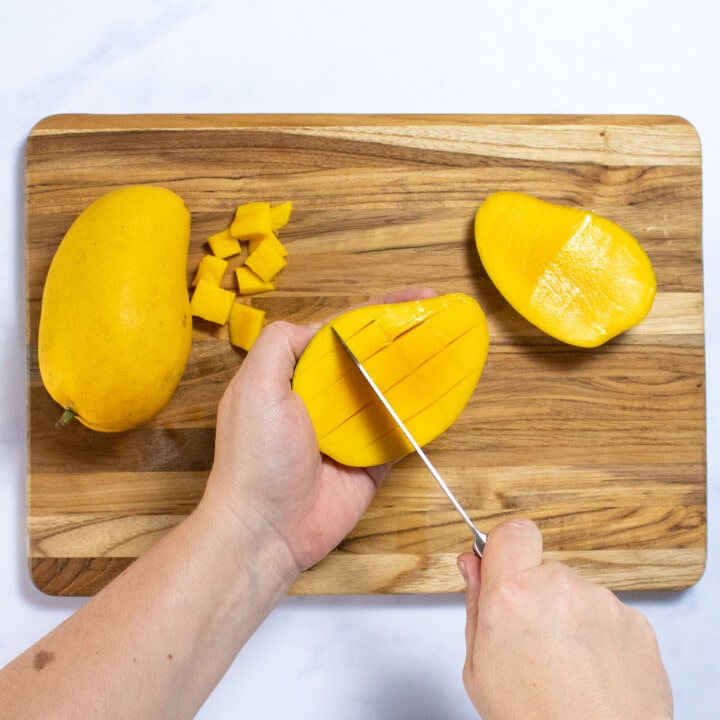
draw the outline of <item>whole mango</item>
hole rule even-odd
[[[152,418],[166,405],[178,385],[186,367],[192,339],[192,327],[186,273],[190,234],[190,212],[181,198],[172,191],[159,187],[140,185],[122,187],[95,200],[76,218],[58,247],[50,265],[43,292],[39,327],[38,360],[42,380],[51,397],[86,426],[98,431],[117,432],[137,427]]]

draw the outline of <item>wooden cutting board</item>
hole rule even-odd
[[[249,200],[294,201],[294,213],[281,238],[291,252],[276,291],[251,300],[270,320],[317,321],[356,302],[402,286],[431,285],[440,292],[461,291],[476,297],[488,316],[492,347],[481,382],[460,420],[426,450],[479,527],[487,531],[506,516],[531,516],[542,527],[548,556],[568,562],[583,575],[616,589],[683,588],[697,581],[704,569],[706,534],[705,396],[701,234],[701,151],[696,131],[681,118],[648,116],[456,116],[178,115],[108,116],[66,115],[47,118],[32,129],[27,142],[27,279],[29,467],[28,508],[30,569],[37,587],[50,594],[87,595],[97,591],[192,510],[200,498],[212,460],[216,403],[245,355],[229,345],[226,329],[196,321],[192,354],[182,384],[166,409],[148,426],[120,435],[97,434],[75,423],[63,431],[53,429],[60,411],[43,390],[37,369],[36,342],[42,288],[51,257],[74,217],[97,196],[126,183],[156,183],[178,191],[192,211],[193,227],[187,279],[191,280],[210,234],[226,228],[236,205]],[[658,297],[643,324],[598,349],[581,351],[550,339],[518,316],[498,294],[483,271],[473,244],[473,217],[486,195],[500,189],[523,191],[556,202],[591,209],[620,223],[640,240],[657,270]],[[300,577],[292,591],[299,594],[431,593],[461,590],[455,557],[472,544],[466,528],[418,459],[408,456],[394,470],[355,530],[327,559]]]

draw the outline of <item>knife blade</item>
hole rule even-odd
[[[482,557],[487,537],[487,534],[478,530],[463,507],[458,501],[437,470],[429,459],[377,384],[334,326],[330,325],[332,330],[343,348],[365,379],[397,426],[413,448],[414,452],[418,455],[473,534],[473,551],[478,557]]]

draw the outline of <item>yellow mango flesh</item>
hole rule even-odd
[[[522,316],[552,337],[569,344],[582,347],[596,347],[639,323],[650,311],[656,292],[656,280],[651,262],[635,238],[612,221],[585,210],[552,204],[521,193],[499,192],[488,197],[477,211],[475,221],[476,245],[485,270],[501,294]]]
[[[334,327],[368,371],[419,443],[424,446],[445,431],[457,419],[475,390],[487,356],[489,341],[486,319],[479,305],[467,295],[454,293],[430,299],[357,308],[338,317],[318,331],[298,361],[292,387],[303,399],[313,424],[321,451],[342,464],[353,466],[370,466],[397,460],[408,454],[412,449],[332,331]]]
[[[293,206],[292,201],[286,201],[270,208],[271,229],[274,231],[278,231],[288,224]]]
[[[248,256],[245,261],[245,265],[249,268],[265,282],[271,282],[277,275],[287,264],[286,260],[276,251],[271,241],[266,240],[262,240],[259,244]]]
[[[282,244],[274,233],[259,239],[251,239],[248,243],[248,251],[250,256],[260,244],[264,243],[275,251],[276,254],[283,258],[288,256],[287,248]]]
[[[195,288],[200,280],[203,280],[217,286],[220,286],[223,276],[229,265],[228,261],[214,255],[206,255],[201,260],[195,277],[192,284]]]
[[[242,266],[236,268],[235,272],[238,288],[241,295],[252,295],[271,291],[275,289],[275,285],[272,281],[266,282],[248,267]]]
[[[148,421],[166,405],[176,388],[185,369],[191,345],[192,329],[186,273],[190,232],[190,214],[181,197],[166,189],[149,186],[130,186],[113,191],[93,202],[77,217],[59,245],[50,266],[43,293],[38,337],[38,360],[42,380],[51,397],[64,408],[69,408],[81,422],[94,430],[112,432],[128,430]]]
[[[272,234],[271,213],[270,204],[266,202],[249,202],[237,207],[235,213],[233,221],[230,227],[230,234],[239,240],[246,240],[261,239]]]
[[[241,303],[235,302],[232,306],[229,318],[229,332],[230,342],[234,345],[244,350],[249,351],[261,332],[265,324],[265,311],[260,309],[245,305]]]
[[[228,320],[235,297],[235,293],[215,285],[205,279],[199,279],[190,302],[190,310],[192,315],[223,326]]]
[[[219,258],[224,259],[241,253],[242,249],[239,240],[230,233],[230,227],[209,237],[207,241],[213,255]]]

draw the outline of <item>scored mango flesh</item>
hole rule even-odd
[[[517,192],[498,192],[489,196],[476,212],[475,235],[478,252],[489,277],[506,300],[529,321],[548,334],[566,343],[582,347],[596,347],[639,323],[650,311],[656,292],[656,281],[652,265],[647,255],[635,238],[612,221],[585,210],[557,205]]]
[[[333,332],[334,327],[366,369],[420,445],[425,445],[446,430],[458,418],[477,385],[487,356],[489,343],[486,319],[479,305],[467,295],[455,293],[429,299],[356,308],[338,317],[318,331],[297,363],[292,388],[303,398],[314,427],[320,450],[340,463],[352,466],[370,466],[398,460],[413,450]]]

